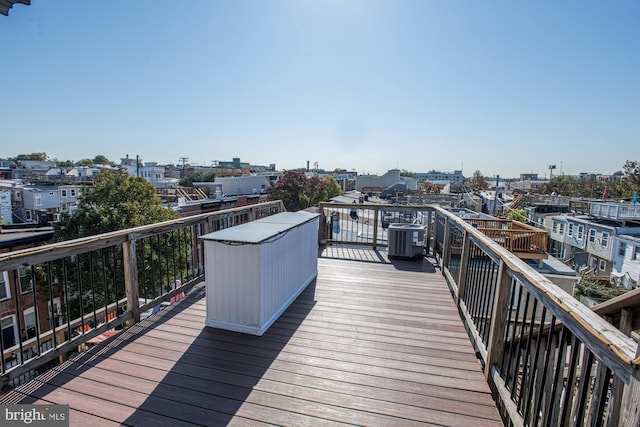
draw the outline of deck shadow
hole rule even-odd
[[[235,421],[244,419],[249,423],[256,420],[263,422],[273,418],[273,411],[279,411],[260,404],[261,393],[254,390],[273,363],[312,309],[315,302],[315,279],[292,304],[287,311],[294,308],[296,315],[295,320],[287,319],[286,325],[279,318],[263,336],[256,336],[202,326],[184,332],[193,338],[185,350],[181,340],[167,339],[163,360],[159,365],[169,366],[163,378],[148,392],[148,396],[123,423],[135,425],[149,414],[159,414],[167,418],[168,424],[177,425],[181,423],[208,425],[228,425],[235,417]]]
[[[201,297],[197,291],[186,296],[182,303],[173,305],[128,328],[123,329],[119,334],[111,337],[89,349],[74,355],[64,362],[39,375],[29,382],[19,386],[0,397],[0,403],[7,404],[30,404],[40,399],[47,400],[47,396],[53,388],[64,387],[67,382],[91,369],[103,360],[111,357],[132,342],[152,331],[168,320],[178,315]]]

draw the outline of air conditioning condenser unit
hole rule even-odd
[[[425,239],[425,231],[423,226],[418,224],[391,223],[388,229],[388,256],[402,258],[415,258],[422,257],[424,253]]]

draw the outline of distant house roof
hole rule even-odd
[[[12,250],[17,247],[28,245],[34,245],[47,242],[51,240],[53,236],[53,231],[49,229],[45,231],[32,231],[0,233],[0,249],[4,250],[7,249]]]
[[[8,11],[13,5],[14,4],[18,3],[26,5],[30,5],[30,0],[0,0],[0,14],[7,16],[8,16]]]

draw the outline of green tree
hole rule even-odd
[[[115,162],[112,161],[103,155],[96,155],[93,160],[94,165],[95,164],[106,165],[115,166]]]
[[[414,172],[404,169],[402,169],[400,173],[401,178],[402,177],[405,177],[416,178],[416,174]]]
[[[490,187],[488,183],[480,171],[476,170],[473,174],[472,177],[467,180],[468,185],[475,190],[486,190]]]
[[[130,176],[125,170],[121,169],[117,171],[103,171],[94,177],[93,186],[83,188],[82,193],[78,198],[78,208],[73,214],[63,213],[59,222],[54,225],[54,240],[59,241],[66,240],[129,228],[173,219],[179,217],[176,212],[162,206],[161,201],[156,194],[155,188],[143,178]]]
[[[623,166],[624,172],[624,179],[628,182],[630,187],[631,187],[637,191],[640,189],[640,161],[633,161],[627,160]]]
[[[282,173],[277,182],[266,191],[270,200],[282,200],[285,207],[288,211],[297,211],[316,205],[320,202],[328,200],[328,193],[322,181],[316,177],[307,180],[305,173],[299,170],[289,170]]]
[[[71,167],[75,166],[75,162],[71,160],[67,160],[63,161],[58,160],[57,162],[56,160],[56,166],[59,167]]]
[[[343,194],[340,185],[334,177],[330,175],[326,175],[322,180],[323,184],[325,187],[327,194],[327,199],[329,200],[332,198]]]
[[[216,172],[198,172],[191,170],[186,173],[179,181],[179,185],[186,187],[193,187],[195,182],[214,182],[216,177]]]
[[[61,241],[130,228],[175,219],[179,215],[174,211],[162,206],[153,186],[142,178],[131,177],[124,169],[113,172],[103,171],[94,177],[93,186],[85,186],[78,198],[78,208],[73,214],[63,213],[60,222],[54,225],[54,240]],[[120,284],[124,281],[122,264],[123,254],[120,246],[116,246],[112,252],[101,250],[74,255],[52,265],[51,275],[59,286],[55,291],[65,303],[63,307],[63,316],[73,320],[83,314],[91,313],[93,309],[124,298],[126,292]],[[137,252],[139,292],[142,298],[153,298],[168,290],[177,279],[189,277],[191,231],[187,230],[169,232],[139,240],[136,246]]]
[[[506,218],[512,221],[525,222],[527,221],[527,218],[526,213],[524,209],[512,209],[507,213]]]
[[[77,166],[90,166],[94,164],[94,161],[91,159],[81,159],[74,164]]]
[[[34,160],[43,161],[48,160],[48,155],[44,152],[36,152],[38,153],[24,154],[20,154],[14,158],[10,159],[11,160],[15,161],[26,160]]]

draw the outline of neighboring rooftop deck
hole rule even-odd
[[[449,425],[466,426],[503,425],[445,279],[432,261],[389,261],[385,252],[346,247],[326,247],[321,253],[318,276],[262,338],[204,327],[205,311],[204,288],[197,290],[187,298],[0,398],[0,403],[50,403],[71,404],[71,425],[252,425],[256,424],[293,425],[355,424],[360,425]]]

